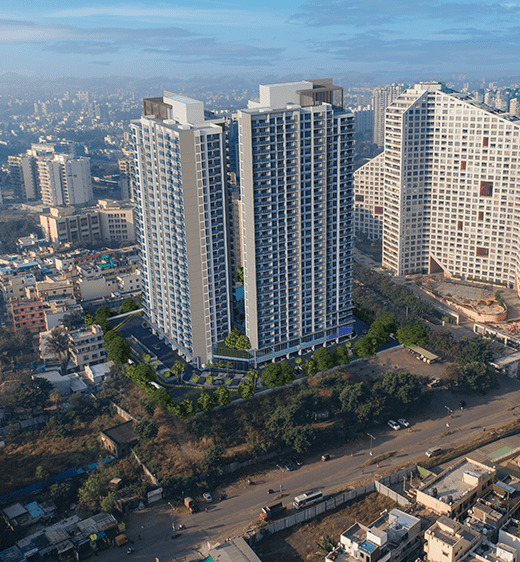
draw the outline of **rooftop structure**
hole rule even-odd
[[[491,488],[496,470],[476,461],[464,459],[455,465],[448,468],[432,480],[422,489],[416,491],[418,503],[430,509],[439,515],[459,516],[471,506],[477,498]]]
[[[424,548],[429,562],[456,562],[462,558],[464,554],[476,545],[481,537],[480,533],[456,521],[445,516],[441,516],[424,534],[425,541]]]

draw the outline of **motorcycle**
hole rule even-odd
[[[129,547],[127,551],[127,554],[130,554],[134,552],[134,548],[133,547]]]

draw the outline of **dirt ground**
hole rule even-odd
[[[324,515],[320,516],[305,524],[295,526],[288,530],[279,532],[268,538],[263,539],[254,549],[263,562],[277,562],[281,560],[285,562],[322,561],[325,555],[318,550],[317,543],[321,539],[332,535],[335,545],[339,542],[340,534],[356,522],[367,525],[377,519],[382,511],[396,507],[396,503],[389,498],[378,493],[374,493],[363,497]]]
[[[404,370],[414,374],[420,377],[437,378],[442,378],[446,369],[447,364],[443,362],[428,364],[419,360],[405,349],[399,349],[385,352],[366,361],[361,361],[351,364],[347,368],[348,372],[352,373],[361,377],[368,377],[378,378],[383,376],[387,371],[396,370]]]

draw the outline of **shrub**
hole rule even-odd
[[[302,363],[302,358],[299,356],[295,358],[295,362],[298,366],[299,365]]]
[[[225,384],[229,386],[231,384],[231,380],[230,378],[226,378],[224,382],[225,382]]]
[[[190,382],[197,383],[199,379],[200,378],[196,375],[193,375],[190,380],[192,381]]]
[[[213,378],[211,375],[206,377],[206,381],[208,384],[212,384],[214,379]]]
[[[171,377],[171,373],[170,372],[166,372],[161,375],[165,378],[169,378]]]

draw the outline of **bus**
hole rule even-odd
[[[299,509],[303,507],[319,501],[323,499],[323,494],[321,490],[313,490],[299,495],[294,498],[293,504],[296,509]]]

